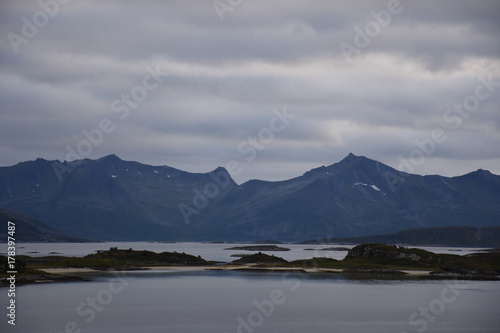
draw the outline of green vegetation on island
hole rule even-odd
[[[258,253],[249,255],[233,261],[232,260],[231,264],[236,265],[257,264],[261,265],[276,266],[285,265],[289,262],[285,260],[285,259],[271,255],[264,254],[260,252]]]
[[[500,273],[500,253],[477,253],[464,256],[452,254],[438,254],[420,249],[380,244],[362,244],[351,249],[343,260],[337,260],[323,257],[288,262],[281,258],[260,253],[244,257],[234,261],[230,264],[254,264],[260,268],[263,266],[284,268],[289,267],[305,269],[332,269],[352,273],[371,273],[404,274],[403,270],[429,271],[428,278],[452,278],[497,280]]]
[[[389,245],[371,243],[359,245],[351,249],[343,260],[322,257],[289,262],[282,258],[260,252],[244,256],[227,264],[214,266],[217,262],[207,261],[199,256],[195,256],[183,253],[171,252],[156,253],[151,251],[123,250],[115,248],[81,257],[50,256],[42,257],[16,256],[16,265],[19,280],[26,283],[70,280],[73,277],[62,274],[52,274],[44,272],[55,269],[129,270],[146,269],[157,267],[194,267],[218,269],[271,270],[293,270],[318,273],[325,272],[330,272],[366,274],[381,274],[402,275],[409,271],[417,271],[421,278],[438,279],[442,278],[500,280],[500,253],[494,251],[469,254],[464,256],[453,254],[438,254],[420,249]],[[6,282],[8,277],[7,271],[7,257],[0,257],[0,282]]]
[[[15,264],[16,274],[6,273],[10,271],[8,264],[8,257],[0,256],[0,284],[8,284],[8,278],[15,275],[15,280],[17,284],[37,283],[48,282],[55,282],[76,281],[83,280],[80,277],[49,273],[36,269],[27,264],[24,260],[31,258],[26,256],[19,256],[15,257]]]
[[[39,257],[32,257],[23,255],[15,257],[17,270],[16,277],[19,282],[23,283],[77,280],[81,280],[83,278],[61,274],[48,273],[43,270],[57,268],[70,269],[115,270],[138,270],[161,266],[206,266],[215,264],[199,257],[183,253],[171,252],[156,253],[151,251],[139,251],[130,249],[126,250],[120,250],[116,248],[110,248],[110,250],[102,251],[82,257],[49,256]],[[9,276],[7,267],[7,257],[0,257],[0,283],[5,281]]]
[[[144,267],[167,266],[197,266],[214,264],[199,257],[183,253],[169,252],[156,253],[151,251],[144,250],[140,251],[131,249],[124,250],[115,248],[110,248],[109,250],[101,251],[82,257],[72,257],[52,256],[33,258],[29,259],[27,262],[38,268],[89,268],[99,270],[124,270],[139,269]]]

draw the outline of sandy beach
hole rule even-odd
[[[294,271],[308,273],[343,273],[342,269],[312,268],[288,267],[263,267],[248,265],[225,265],[223,266],[163,266],[141,267],[141,270],[174,270],[185,271],[208,270],[242,270],[275,271]],[[53,274],[69,274],[76,273],[99,272],[98,270],[87,268],[46,268],[39,270]],[[432,271],[420,270],[403,270],[400,271],[413,276],[420,276],[427,275]]]
[[[52,274],[66,274],[75,273],[94,272],[98,272],[98,270],[96,270],[88,268],[44,268],[42,269],[38,269],[41,271]]]

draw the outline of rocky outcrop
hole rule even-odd
[[[414,249],[415,250],[410,250],[406,248],[393,245],[373,244],[362,244],[351,249],[347,254],[346,259],[359,258],[380,258],[397,260],[398,259],[405,259],[417,262],[421,261],[423,259],[422,250]],[[432,256],[430,252],[423,251],[428,254],[427,258]],[[416,253],[417,250],[419,254]]]

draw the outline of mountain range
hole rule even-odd
[[[471,227],[450,227],[428,228],[415,229],[405,230],[390,234],[359,237],[338,238],[326,239],[319,239],[301,242],[301,244],[319,244],[323,245],[330,244],[353,244],[374,243],[415,245],[426,246],[463,247],[485,247],[500,248],[500,227],[496,226],[490,227],[477,228]]]
[[[489,226],[500,226],[500,177],[482,169],[459,177],[423,176],[405,173],[365,157],[350,154],[340,162],[311,170],[296,178],[276,182],[252,180],[239,185],[234,182],[227,170],[221,167],[207,173],[191,173],[166,166],[154,166],[123,160],[112,154],[96,160],[86,159],[70,162],[49,161],[40,159],[0,168],[0,206],[43,222],[48,226],[73,237],[104,240],[195,241],[243,241],[258,240],[299,241],[311,239],[365,236],[396,232],[407,229],[458,226],[484,227]]]

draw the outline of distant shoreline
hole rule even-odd
[[[280,272],[290,271],[304,273],[353,273],[353,271],[346,271],[342,269],[328,268],[309,268],[287,267],[266,267],[258,265],[231,265],[210,266],[143,266],[129,271],[133,271],[139,270],[144,271],[195,271],[199,270],[224,271],[257,271]],[[63,274],[86,273],[111,272],[117,272],[121,270],[111,269],[106,271],[87,268],[46,268],[38,270],[51,274]],[[433,271],[429,270],[395,270],[394,273],[403,273],[408,276],[427,276]],[[368,274],[371,272],[360,272],[360,274]]]
[[[381,278],[448,279],[473,280],[500,280],[500,253],[494,252],[473,253],[463,256],[452,254],[438,254],[421,249],[373,243],[368,243],[353,247],[342,260],[324,257],[318,257],[288,261],[277,256],[260,252],[242,256],[238,259],[230,262],[209,261],[197,256],[175,251],[158,253],[146,250],[120,249],[111,246],[108,250],[98,250],[84,257],[48,256],[39,257],[19,256],[15,260],[20,274],[16,277],[21,284],[87,280],[85,273],[95,274],[107,272],[142,271],[204,271],[281,272],[291,272],[307,274],[341,274],[347,277]],[[1,257],[2,271],[0,283],[7,283],[9,276],[7,272],[8,257]],[[247,247],[252,250],[277,247],[270,245]],[[236,249],[247,249],[238,246]]]

